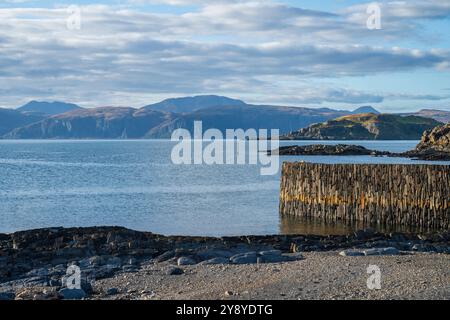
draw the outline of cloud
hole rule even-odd
[[[68,13],[65,8],[20,8],[0,9],[0,85],[3,89],[0,104],[12,104],[19,99],[34,98],[69,100],[94,106],[117,104],[146,105],[155,96],[201,93],[226,93],[244,95],[251,93],[262,101],[276,99],[269,94],[275,87],[280,101],[314,104],[327,103],[379,103],[383,101],[383,95],[334,87],[317,88],[313,82],[320,79],[406,71],[421,69],[447,71],[450,64],[450,51],[446,49],[434,50],[419,50],[368,43],[355,45],[355,41],[369,32],[354,20],[358,8],[354,7],[342,13],[302,9],[268,1],[213,1],[192,12],[181,14],[161,14],[134,10],[132,6],[89,5],[81,7],[81,30],[67,30]],[[403,31],[396,29],[391,32],[394,37]],[[433,17],[431,8],[426,17]],[[185,2],[176,0],[173,4],[182,4]],[[401,13],[407,18],[413,13]]]

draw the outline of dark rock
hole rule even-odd
[[[304,257],[300,252],[296,252],[294,253],[288,253],[281,255],[285,258],[289,260],[287,261],[296,261],[303,260],[304,258]]]
[[[166,261],[170,259],[175,257],[175,253],[176,254],[174,250],[170,250],[170,251],[165,252],[162,254],[158,256],[153,260],[156,262],[161,262]]]
[[[400,254],[400,251],[398,249],[391,247],[387,247],[389,248],[375,248],[371,249],[363,250],[364,255],[368,256],[379,255],[396,255]]]
[[[219,257],[215,258],[214,258],[207,260],[206,260],[200,263],[200,265],[208,265],[225,264],[229,264],[230,262],[229,258]]]
[[[357,239],[361,240],[365,240],[369,239],[374,236],[375,232],[374,230],[370,229],[366,229],[362,230],[359,230],[354,233],[354,235]]]
[[[361,250],[349,249],[340,252],[339,255],[344,256],[364,256],[364,254]]]
[[[429,160],[450,160],[450,123],[445,125],[437,127],[429,131],[426,131],[423,135],[421,141],[414,150],[406,153],[411,157],[415,157],[420,159]]]
[[[203,249],[198,251],[197,250],[196,255],[202,260],[209,260],[218,257],[223,258],[227,258],[229,259],[234,254],[232,252],[227,250],[207,249]]]
[[[59,293],[62,297],[63,299],[68,300],[80,300],[86,298],[86,292],[82,289],[74,289],[64,288],[59,291]]]
[[[324,145],[316,144],[318,145],[294,146],[285,146],[281,147],[277,150],[269,151],[270,154],[290,156],[309,155],[335,155],[339,156],[360,155],[375,155],[380,156],[384,155],[388,155],[391,153],[367,149],[364,147],[356,145],[347,145],[343,144],[333,145]]]
[[[120,291],[116,288],[109,288],[108,290],[107,288],[106,295],[112,296],[110,295],[117,295],[119,292]]]
[[[166,274],[169,275],[182,275],[184,273],[183,269],[173,266],[169,266],[166,271]]]
[[[15,298],[15,293],[13,292],[0,292],[0,301],[3,300],[3,301],[6,300],[14,300]]]
[[[281,256],[282,252],[281,250],[268,250],[266,251],[260,251],[258,254],[261,256]]]
[[[246,252],[248,253],[244,253],[236,255],[231,257],[230,260],[233,264],[249,264],[256,263],[257,261],[257,256],[256,252]]]
[[[122,260],[118,257],[113,257],[109,259],[108,258],[107,265],[114,267],[112,268],[120,268],[122,265]]]
[[[132,265],[125,265],[122,267],[122,271],[126,273],[131,273],[138,272],[139,270],[136,266]]]
[[[196,264],[196,261],[193,259],[189,257],[181,257],[177,259],[177,265],[181,266],[188,265],[192,265]]]

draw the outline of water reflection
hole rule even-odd
[[[335,222],[325,221],[321,219],[313,218],[291,217],[280,215],[280,234],[304,234],[325,236],[330,235],[348,235],[358,230],[361,230],[369,228],[379,232],[388,233],[396,232],[407,233],[432,233],[440,231],[439,229],[433,229],[431,228],[427,229],[412,227],[389,226],[376,224],[371,225],[365,224],[361,222],[345,223],[341,221]]]

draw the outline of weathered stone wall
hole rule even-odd
[[[382,165],[294,163],[284,162],[282,169],[280,204],[280,211],[282,215],[299,216],[309,218],[320,218],[326,221],[334,222],[339,220],[349,222],[361,221],[368,224],[377,224],[395,227],[394,226],[449,229],[450,225],[450,166],[436,165]]]

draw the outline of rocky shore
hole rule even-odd
[[[309,252],[356,258],[360,256],[401,256],[416,253],[443,255],[447,262],[450,252],[450,231],[420,235],[395,233],[388,234],[378,233],[371,230],[358,231],[353,234],[341,236],[289,235],[226,237],[219,238],[174,236],[168,237],[147,232],[140,232],[118,227],[93,227],[91,228],[52,228],[26,231],[9,234],[0,234],[0,299],[96,299],[111,298],[118,295],[123,298],[124,291],[134,290],[135,295],[127,298],[147,298],[152,296],[151,292],[138,293],[135,288],[127,288],[129,281],[124,280],[122,287],[113,287],[114,279],[140,278],[144,282],[161,276],[171,283],[171,278],[190,273],[193,269],[204,270],[217,270],[227,268],[250,270],[251,266],[275,266],[294,265],[303,261]],[[81,272],[81,289],[69,289],[64,286],[71,266],[77,266]]]
[[[320,144],[301,146],[284,146],[274,150],[268,151],[268,154],[287,156],[315,155],[326,156],[356,156],[365,155],[378,156],[401,157],[423,160],[438,161],[450,161],[450,124],[446,124],[435,128],[429,131],[425,131],[420,142],[415,149],[401,153],[395,153],[384,151],[371,150],[359,145],[349,145],[345,144],[331,145],[324,145]]]
[[[328,145],[314,144],[316,145],[296,146],[284,146],[272,151],[267,152],[270,153],[268,154],[287,156],[310,155],[333,156],[348,156],[352,155],[357,156],[363,155],[382,156],[389,156],[393,154],[389,152],[371,150],[366,148],[362,146],[356,145],[348,145],[344,144],[332,145]]]
[[[446,161],[450,160],[450,124],[445,124],[447,125],[437,127],[430,131],[426,131],[423,135],[421,141],[414,150],[408,151],[404,155],[411,158],[415,158],[423,160],[442,160]]]

